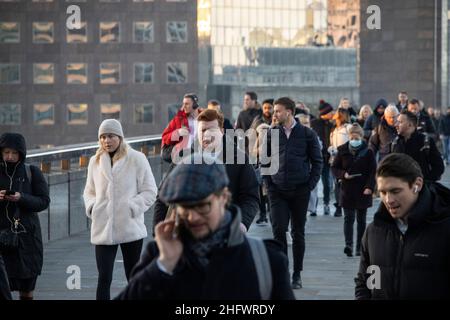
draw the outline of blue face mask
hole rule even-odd
[[[349,143],[351,147],[356,148],[360,147],[362,144],[362,140],[350,140]]]

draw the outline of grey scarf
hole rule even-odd
[[[226,246],[229,233],[229,227],[231,223],[232,217],[230,212],[226,211],[224,218],[217,230],[207,237],[203,239],[196,241],[191,241],[187,243],[187,245],[191,251],[195,254],[198,260],[203,267],[205,267],[209,264],[210,254],[213,249],[218,248],[222,248]]]

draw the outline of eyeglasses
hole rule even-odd
[[[204,217],[208,215],[211,211],[211,202],[205,202],[197,204],[188,206],[189,205],[177,205],[176,210],[180,217],[185,219],[188,217],[189,213],[191,210]]]

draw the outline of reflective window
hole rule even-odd
[[[171,22],[167,22],[167,31],[166,35],[167,39],[167,42],[172,43],[186,43],[187,41],[187,22],[183,21],[169,21]]]
[[[54,64],[52,63],[37,63],[33,64],[33,83],[36,84],[53,84],[54,82]]]
[[[119,120],[120,118],[121,105],[119,104],[101,104],[101,115],[102,121],[106,119],[115,119]]]
[[[88,42],[87,33],[87,22],[81,22],[80,24],[80,28],[78,29],[70,29],[66,28],[67,31],[66,38],[67,43],[86,43]]]
[[[87,64],[85,63],[68,63],[67,66],[67,83],[70,84],[87,84]]]
[[[54,41],[54,26],[53,22],[34,22],[32,26],[33,26],[33,43],[53,43]]]
[[[154,74],[154,64],[152,63],[135,63],[134,66],[134,82],[137,83],[151,83],[153,82]]]
[[[20,24],[17,22],[0,22],[0,43],[19,43],[20,41]]]
[[[34,104],[34,123],[37,125],[53,125],[55,122],[55,117],[54,113],[55,111],[54,104]]]
[[[133,27],[134,25],[134,29],[133,40],[136,43],[150,43],[154,42],[154,31],[153,22],[148,21],[144,22],[145,21],[142,21],[138,22],[134,22]]]
[[[100,42],[103,43],[119,43],[120,41],[120,23],[118,22],[100,22]]]
[[[135,104],[134,107],[134,123],[137,124],[152,124],[153,122],[154,105],[152,104]]]
[[[101,63],[100,66],[100,83],[103,84],[116,84],[120,83],[120,63]]]
[[[88,105],[86,104],[69,104],[67,105],[68,115],[68,124],[73,125],[83,125],[88,124]]]
[[[179,83],[177,84],[187,83],[187,63],[179,62],[173,62],[171,63],[167,63],[167,79],[168,83]]]
[[[0,104],[0,125],[20,125],[21,123],[21,108],[20,104]]]
[[[0,84],[19,84],[20,82],[20,64],[1,64],[0,62]]]
[[[168,117],[168,121],[166,122],[170,122],[176,115],[180,109],[181,108],[180,104],[174,103],[167,105]]]

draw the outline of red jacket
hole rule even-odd
[[[162,134],[162,145],[173,145],[183,141],[183,137],[181,137],[177,140],[172,140],[172,136],[173,132],[181,128],[182,126],[183,125],[190,130],[189,125],[188,119],[186,113],[182,110],[181,109],[169,123],[167,127],[164,130]]]

